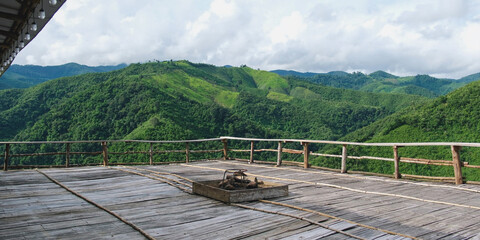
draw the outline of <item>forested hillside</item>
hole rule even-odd
[[[379,71],[366,75],[360,72],[348,73],[339,71],[326,73],[301,73],[293,71],[284,71],[279,70],[273,71],[284,76],[297,77],[312,82],[334,87],[341,88],[352,89],[370,92],[401,93],[418,95],[426,97],[433,98],[446,94],[473,81],[480,80],[480,73],[470,75],[457,80],[451,79],[440,79],[425,75],[420,75],[405,77],[399,77],[383,71]]]
[[[134,64],[124,69],[108,73],[88,74],[57,79],[32,88],[0,91],[1,107],[0,118],[2,122],[0,134],[2,140],[89,139],[123,138],[152,119],[173,121],[181,127],[188,138],[199,138],[223,135],[248,136],[250,131],[262,138],[266,133],[281,136],[292,136],[322,139],[336,139],[350,132],[422,99],[411,95],[371,94],[342,89],[331,88],[293,79],[287,80],[275,74],[246,67],[240,68],[225,68],[179,61],[173,62]],[[263,128],[263,134],[258,134],[258,131],[231,125],[246,124],[253,128]],[[140,139],[150,138],[165,139],[163,135],[136,136]],[[209,112],[211,116],[198,116]],[[236,120],[229,122],[226,118],[231,118]],[[215,124],[210,127],[201,126]],[[324,131],[317,130],[325,127]]]
[[[112,71],[126,67],[125,63],[114,66],[99,66],[93,67],[82,65],[75,63],[62,64],[64,65],[54,66],[21,65],[13,65],[4,73],[0,79],[0,89],[21,88],[27,88],[49,80],[61,77],[78,75],[86,73],[105,72]]]
[[[29,89],[14,89],[0,91],[0,140],[86,140],[109,139],[190,139],[216,137],[223,135],[245,137],[280,138],[338,139],[348,133],[365,126],[413,103],[418,103],[427,100],[419,96],[400,94],[376,94],[329,87],[295,79],[285,79],[276,74],[244,67],[238,68],[217,67],[204,64],[194,64],[186,61],[133,64],[123,69],[106,73],[92,73],[71,77],[65,77],[43,83]]]
[[[476,81],[458,89],[447,95],[439,97],[424,104],[409,107],[393,114],[370,125],[346,135],[342,140],[360,142],[480,142],[480,81]],[[404,157],[444,160],[451,160],[452,156],[449,147],[406,147],[400,149],[400,155]],[[401,164],[401,172],[409,174],[417,174],[437,176],[453,176],[452,167],[432,166],[416,164]],[[383,147],[352,147],[349,152],[353,155],[392,157],[392,149]],[[391,163],[381,163],[377,161],[354,161],[352,167],[363,170],[385,173],[392,173]],[[461,159],[473,165],[480,165],[480,149],[472,147],[467,147],[462,150]],[[464,169],[464,176],[471,180],[480,180],[480,175],[477,169]],[[339,151],[331,149],[331,152]]]

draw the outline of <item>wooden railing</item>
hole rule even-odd
[[[103,155],[103,160],[102,165],[109,166],[109,155],[144,154],[149,154],[149,165],[158,164],[154,160],[154,154],[175,153],[185,153],[185,160],[176,162],[191,162],[190,153],[223,153],[223,160],[242,160],[247,161],[251,164],[256,162],[265,162],[260,160],[254,160],[254,154],[257,152],[277,152],[276,166],[280,166],[284,163],[293,164],[299,164],[305,168],[311,167],[309,160],[310,156],[321,156],[326,157],[341,158],[341,166],[339,171],[342,173],[347,173],[347,159],[367,159],[393,162],[393,177],[397,179],[404,177],[409,177],[438,180],[454,180],[456,184],[461,184],[465,182],[462,176],[462,167],[469,168],[480,168],[480,166],[475,165],[471,165],[467,162],[462,162],[460,158],[460,152],[462,147],[480,147],[480,143],[427,142],[419,143],[365,143],[334,141],[314,140],[287,139],[269,139],[226,137],[219,138],[190,140],[166,141],[132,140],[105,140],[83,141],[40,141],[18,142],[0,142],[0,145],[4,145],[4,171],[8,171],[10,159],[16,157],[65,155],[65,167],[70,167],[70,157],[73,155]],[[400,157],[397,150],[402,147],[424,147],[426,146],[449,146],[452,154],[452,160],[434,160],[414,158],[408,158]],[[443,166],[452,166],[455,178],[445,177],[435,177],[401,174],[399,168],[399,162]],[[10,154],[11,146],[21,144],[61,144],[65,145],[65,152],[27,153]],[[349,146],[362,146],[391,147],[393,158],[389,158],[369,156],[349,156],[347,150]],[[148,151],[109,152],[108,146],[113,143],[142,143],[151,144]],[[342,146],[342,155],[316,153],[309,150],[309,144],[330,144]],[[190,143],[210,142],[212,141],[221,141],[223,145],[223,149],[209,150],[190,150]],[[89,152],[74,152],[70,151],[72,144],[81,144],[84,143],[95,143],[101,145],[101,151]],[[171,150],[153,151],[153,144],[164,144],[166,143],[185,143],[185,149],[179,150]],[[245,141],[250,142],[250,149],[228,149],[228,140],[233,141]],[[282,153],[297,154],[303,155],[303,162],[282,161]],[[255,142],[277,142],[278,146],[277,149],[255,149]],[[228,152],[250,152],[250,158],[246,159],[230,158]],[[285,143],[299,143],[303,148],[303,150],[284,148]],[[18,165],[14,167],[22,167],[22,165]]]

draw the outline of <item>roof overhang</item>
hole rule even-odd
[[[17,54],[36,37],[36,36],[50,20],[60,7],[64,4],[66,0],[1,0],[0,3],[0,77],[9,68]],[[45,16],[42,20],[39,16],[42,9],[45,13]],[[36,30],[31,29],[34,22],[37,25]]]

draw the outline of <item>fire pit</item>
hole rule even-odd
[[[249,177],[245,173],[247,169],[227,169],[223,175],[223,179],[219,180],[214,180],[193,182],[193,193],[204,196],[228,203],[251,201],[279,197],[288,195],[288,185],[274,183],[261,181],[256,178]]]

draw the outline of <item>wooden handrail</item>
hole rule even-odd
[[[0,145],[9,144],[45,144],[88,143],[100,143],[104,142],[109,143],[118,143],[116,142],[130,143],[189,143],[224,140],[235,140],[255,142],[281,142],[288,143],[288,142],[329,144],[340,145],[367,146],[382,146],[386,147],[388,146],[392,147],[394,146],[401,147],[424,146],[448,146],[471,147],[480,147],[480,143],[451,142],[421,142],[399,143],[366,143],[352,142],[338,141],[318,140],[296,139],[271,139],[249,138],[223,136],[218,138],[217,138],[186,140],[90,140],[68,141],[25,141],[21,142],[17,141],[1,141]]]
[[[5,146],[4,157],[4,171],[8,170],[10,159],[15,157],[65,155],[65,167],[73,166],[70,162],[70,156],[79,154],[92,155],[103,155],[103,160],[101,164],[108,167],[109,161],[109,155],[138,154],[148,154],[150,165],[156,164],[153,159],[153,154],[176,153],[185,153],[185,163],[191,161],[191,153],[209,153],[222,152],[224,160],[234,159],[229,157],[228,152],[250,152],[250,159],[246,160],[250,163],[256,162],[253,158],[255,152],[277,152],[277,157],[276,165],[281,167],[283,161],[282,157],[282,153],[296,154],[303,155],[303,168],[310,168],[309,155],[319,156],[341,158],[341,164],[340,173],[347,173],[347,159],[366,159],[388,161],[394,162],[393,177],[399,178],[403,175],[400,172],[399,163],[406,163],[423,164],[445,166],[452,166],[455,174],[454,180],[456,184],[463,184],[462,167],[475,168],[480,169],[480,166],[471,165],[467,162],[460,161],[460,152],[463,147],[480,147],[480,143],[446,142],[392,143],[365,143],[336,141],[314,140],[290,139],[267,139],[230,137],[226,136],[217,138],[186,140],[166,140],[162,141],[152,140],[108,140],[64,141],[48,141],[0,142],[0,144]],[[411,147],[413,146],[449,146],[452,152],[452,161],[444,160],[435,160],[400,157],[398,150],[401,147]],[[393,158],[366,156],[348,156],[346,148],[349,146],[393,147]],[[12,153],[11,147],[18,144],[65,144],[65,152],[28,153]],[[149,143],[149,149],[145,151],[132,151],[118,152],[108,151],[108,146],[114,143]],[[333,144],[342,146],[342,155],[316,153],[309,151],[309,145],[314,144]],[[191,143],[209,142],[210,141],[219,141],[224,144],[222,149],[214,150],[191,150]],[[91,152],[71,152],[71,144],[81,144],[83,143],[99,143],[101,146],[101,151]],[[185,143],[185,149],[181,150],[153,150],[153,144],[167,144],[170,143]],[[250,149],[228,149],[228,140],[237,141],[246,141],[250,142]],[[254,142],[278,142],[278,149],[254,149]],[[302,150],[284,148],[283,143],[298,143],[304,146]],[[453,179],[446,177],[436,177],[439,179]]]
[[[475,143],[453,142],[422,142],[400,143],[369,143],[349,142],[339,141],[317,140],[290,139],[269,139],[249,138],[231,137],[223,136],[219,139],[235,140],[248,141],[254,141],[261,142],[259,141],[274,142],[278,142],[280,141],[285,143],[289,142],[308,143],[332,144],[337,145],[344,145],[367,146],[382,146],[386,147],[388,146],[392,147],[395,146],[400,147],[423,146],[448,146],[473,147],[480,147],[480,143]]]
[[[73,144],[78,143],[100,143],[104,142],[109,143],[116,143],[120,142],[125,143],[188,143],[202,142],[213,141],[218,141],[227,138],[211,138],[207,139],[203,139],[185,140],[90,140],[68,141],[22,141],[24,142],[16,141],[0,141],[0,145],[7,144],[65,144],[69,143]]]

